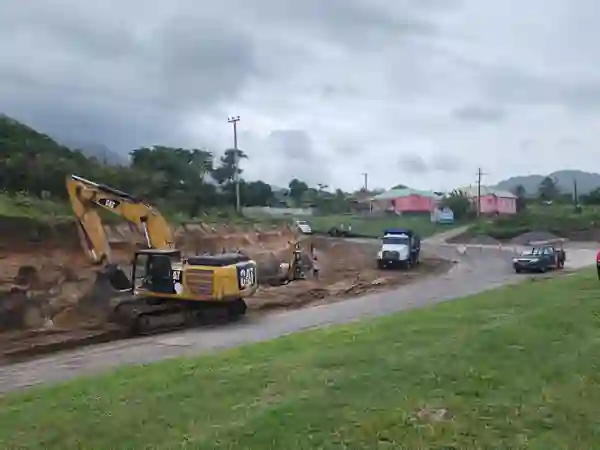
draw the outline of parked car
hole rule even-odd
[[[295,220],[295,225],[299,230],[302,234],[311,234],[313,233],[312,229],[310,225],[307,221],[303,220]]]

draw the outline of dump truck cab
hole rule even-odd
[[[411,230],[404,228],[391,228],[384,231],[377,257],[377,266],[381,269],[392,267],[410,268],[418,264],[420,255],[420,237]]]

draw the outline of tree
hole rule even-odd
[[[241,199],[245,207],[246,206],[268,206],[273,202],[274,198],[271,186],[268,184],[261,181],[255,181],[249,182],[243,181],[240,185],[240,189]]]
[[[394,186],[390,189],[407,189],[407,186],[403,184],[398,184]]]
[[[541,200],[546,201],[552,201],[558,198],[560,191],[555,180],[550,177],[545,177],[540,184],[538,188],[538,196]]]
[[[454,190],[444,198],[443,198],[441,202],[441,206],[450,208],[453,212],[456,219],[463,219],[473,215],[474,212],[472,203],[470,199],[463,190]]]
[[[304,182],[294,177],[288,184],[289,192],[289,196],[292,200],[296,206],[300,206],[302,202],[304,196],[309,189],[308,185]]]
[[[237,175],[240,176],[244,172],[240,167],[240,162],[244,159],[248,159],[248,157],[241,149],[229,149],[225,150],[224,154],[220,159],[220,164],[214,171],[215,180],[221,185],[231,183],[235,180],[236,170],[236,164],[237,166]]]
[[[213,171],[213,155],[206,150],[174,148],[162,146],[156,146],[152,148],[141,148],[131,152],[132,167],[138,175],[131,180],[136,184],[144,186],[137,194],[152,199],[158,198],[163,200],[169,207],[184,211],[192,217],[198,216],[202,205],[210,204],[216,189],[205,181]]]
[[[590,205],[600,205],[600,187],[593,190],[586,195],[581,195],[580,198],[583,204],[584,203]]]
[[[518,213],[519,212],[524,211],[526,208],[526,198],[527,194],[526,190],[523,185],[519,184],[514,188],[512,193],[517,197],[516,204],[516,208]]]
[[[233,205],[235,194],[236,160],[248,159],[242,150],[227,149],[217,162],[209,150],[177,148],[159,145],[139,148],[130,152],[131,165],[109,166],[102,164],[95,157],[87,157],[79,151],[60,145],[48,136],[5,116],[0,115],[0,191],[9,195],[28,195],[43,198],[66,200],[65,177],[72,173],[132,194],[156,205],[167,216],[180,213],[189,218],[200,217],[207,209]],[[343,210],[345,193],[338,191],[334,194],[326,191],[326,185],[320,185],[320,190],[310,189],[305,182],[295,179],[290,182],[289,196],[299,205],[310,195],[335,211]],[[249,181],[240,179],[241,202],[245,206],[264,206],[282,203],[276,199],[270,185],[262,181]],[[238,164],[237,175],[242,175],[242,170]]]

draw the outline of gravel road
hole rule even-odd
[[[195,355],[252,342],[262,341],[306,329],[350,322],[367,317],[379,316],[465,296],[524,279],[514,274],[509,264],[516,247],[505,248],[443,244],[443,236],[423,242],[423,252],[455,260],[456,264],[446,275],[428,278],[395,290],[299,310],[286,311],[256,318],[248,318],[239,323],[208,329],[195,329],[98,345],[59,353],[37,359],[0,368],[0,393],[23,388],[40,383],[63,381],[77,376],[97,373],[125,364],[147,363],[167,358],[185,355]],[[571,251],[567,250],[569,267],[577,268],[594,263],[596,249],[590,248],[578,248]]]

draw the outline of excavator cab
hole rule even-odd
[[[131,288],[134,294],[136,289],[141,289],[160,294],[179,294],[181,291],[180,287],[181,283],[181,268],[177,266],[181,260],[181,252],[177,250],[145,249],[135,252],[132,264],[132,284]]]

